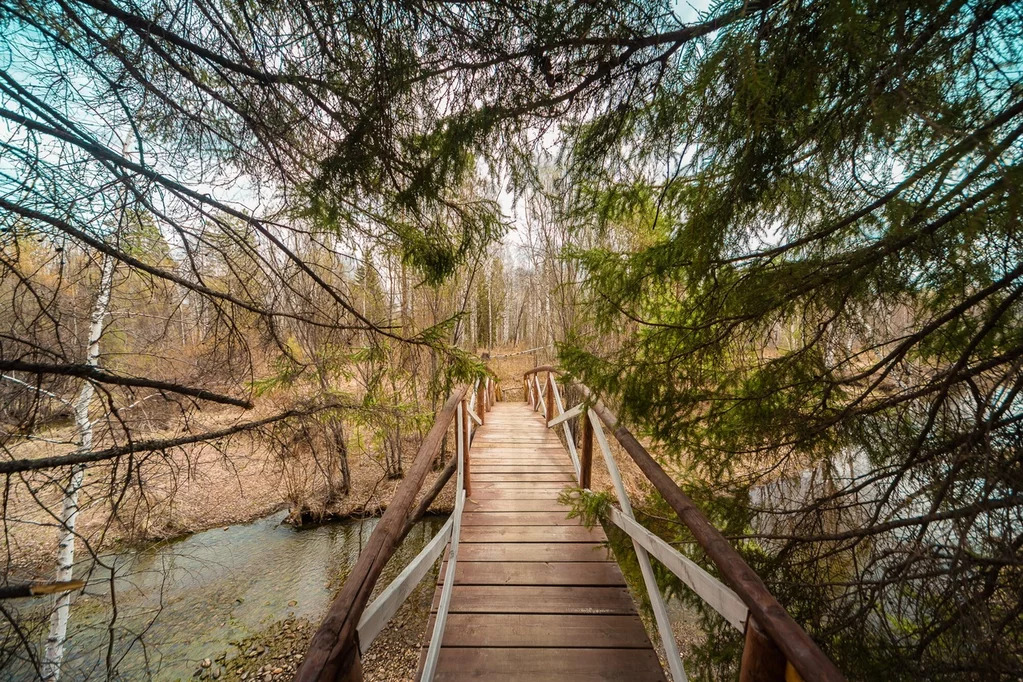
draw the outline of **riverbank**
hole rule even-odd
[[[76,529],[79,557],[119,551],[183,537],[209,529],[250,522],[295,506],[294,479],[285,474],[286,463],[294,473],[294,461],[285,463],[256,438],[243,435],[219,442],[198,444],[152,455],[131,463],[132,473],[126,473],[127,462],[102,462],[87,467],[79,497],[80,510]],[[52,579],[58,534],[56,512],[62,505],[64,478],[53,478],[54,472],[30,472],[19,478],[12,478],[5,497],[5,533],[0,534],[0,552],[5,558],[5,572],[9,582]],[[328,517],[331,521],[380,515],[402,480],[388,478],[379,462],[363,447],[353,447],[350,459],[352,482],[350,493],[330,507]],[[241,419],[258,419],[259,415],[223,410],[190,417],[188,427],[192,431],[221,429]],[[20,457],[31,458],[63,453],[66,448],[39,441],[21,443],[9,449]],[[451,511],[454,496],[448,489],[440,494],[430,510],[439,514]],[[185,426],[175,425],[146,435],[152,438],[179,436]],[[67,434],[57,432],[45,434],[50,441],[66,440]],[[407,462],[414,456],[414,444],[408,443]],[[431,471],[426,486],[431,484],[437,474]]]
[[[329,523],[301,530],[282,524],[283,512],[253,522],[199,532],[186,538],[103,556],[80,574],[89,576],[89,587],[73,596],[65,661],[67,679],[94,679],[111,664],[120,679],[186,680],[191,679],[289,679],[304,655],[308,640],[352,570],[379,522],[378,518]],[[370,679],[393,682],[413,676],[430,608],[437,567],[433,568],[364,658]],[[431,514],[415,524],[381,574],[378,591],[384,589],[438,532],[447,518]],[[49,605],[34,599],[9,604],[26,634],[41,643],[49,620]],[[30,682],[39,676],[30,665],[8,660],[4,665],[4,680]]]
[[[265,631],[241,641],[202,660],[193,674],[193,678],[199,680],[222,680],[226,682],[283,682],[292,680],[306,653],[309,642],[318,624],[305,619],[288,618],[270,625]],[[433,593],[435,576],[431,575],[416,588],[361,659],[365,681],[370,682],[404,682],[415,677],[424,634],[427,628]]]

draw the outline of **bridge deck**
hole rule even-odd
[[[477,432],[470,451],[471,493],[464,510],[454,588],[435,680],[497,679],[548,680],[666,680],[663,672],[617,565],[600,543],[607,540],[601,528],[586,529],[556,500],[562,488],[575,484],[573,466],[559,440],[525,403],[498,402],[486,417],[486,425]],[[441,569],[433,607],[436,611],[447,562]],[[426,651],[426,642],[419,661],[421,670]]]

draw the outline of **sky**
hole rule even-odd
[[[132,137],[127,130],[106,123],[103,112],[90,109],[86,106],[89,91],[95,86],[87,72],[78,73],[70,83],[66,82],[53,89],[54,83],[44,81],[53,65],[49,48],[39,46],[44,42],[38,32],[10,23],[0,39],[0,67],[14,80],[43,95],[101,142],[133,159],[138,157]],[[221,179],[204,175],[197,166],[181,165],[181,160],[162,158],[158,156],[159,146],[154,146],[148,153],[148,162],[176,179],[181,179],[197,191],[257,214],[273,207],[277,199],[271,189],[269,195],[261,193],[257,182],[228,170]],[[60,164],[67,152],[66,145],[56,143],[39,145],[15,125],[0,117],[0,137],[40,160],[55,165]],[[511,254],[518,252],[525,242],[525,205],[508,191],[507,177],[498,177],[497,202],[515,229],[503,239]],[[19,180],[24,180],[26,171],[11,154],[0,151],[0,191],[10,190]],[[681,22],[697,21],[700,11],[707,11],[708,0],[693,2],[676,2],[673,9]],[[555,133],[548,133],[542,142],[554,157],[557,153],[557,142]],[[26,111],[0,93],[0,106],[22,113]],[[105,182],[109,179],[98,175],[94,178],[83,177],[79,182],[87,186],[92,182]],[[66,93],[54,97],[54,92],[62,92],[61,87]]]

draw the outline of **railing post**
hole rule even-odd
[[[477,391],[476,410],[481,426],[485,423],[486,405],[486,389],[485,382],[481,381],[478,386]]]
[[[587,411],[585,408],[580,416],[582,422],[580,467],[579,480],[579,486],[585,489],[589,489],[591,485],[592,459],[593,449],[593,429],[588,417]]]
[[[548,377],[546,389],[546,396],[545,400],[546,414],[545,416],[548,423],[554,419],[554,392],[553,387],[554,377],[553,373],[548,372]]]
[[[594,415],[611,430],[614,436],[648,480],[689,529],[696,541],[749,610],[748,620],[757,619],[759,628],[770,635],[770,644],[778,648],[783,656],[782,676],[788,675],[789,681],[800,679],[796,673],[810,679],[828,682],[844,682],[845,677],[805,631],[798,625],[769,591],[761,579],[703,514],[693,501],[639,442],[631,432],[585,387],[575,382],[582,391],[584,399],[590,400],[591,421]],[[758,641],[750,642],[750,637],[755,638],[757,633],[747,631],[747,642],[742,664],[749,676],[760,670],[773,670],[772,675],[778,675],[776,666],[768,667],[769,656],[758,654]],[[740,676],[740,680],[786,679],[782,677],[750,677]],[[602,436],[598,422],[594,421],[594,432]]]
[[[462,428],[464,431],[462,440],[463,444],[463,486],[467,498],[471,496],[470,436],[470,421],[468,401],[463,400],[462,405]]]
[[[634,536],[632,542],[654,616],[672,682],[686,682],[687,678],[671,625],[669,616],[654,573],[647,551]],[[634,520],[634,513],[624,484],[596,412],[587,410],[586,417],[590,421],[594,435],[598,442],[624,517]]]
[[[523,379],[524,402],[531,405],[532,401],[532,393],[530,383],[528,379],[525,376]]]
[[[788,678],[786,674],[787,662],[783,653],[757,623],[751,615],[746,622],[746,634],[738,682],[794,682],[801,679],[793,668],[792,673],[795,677]]]
[[[354,682],[364,679],[359,658],[358,624],[366,609],[372,592],[384,566],[394,553],[410,526],[409,519],[416,507],[416,498],[432,466],[434,458],[467,391],[463,385],[448,399],[419,449],[404,479],[398,487],[336,598],[332,602],[321,624],[311,638],[306,655],[295,676],[296,682],[314,682],[328,679]]]

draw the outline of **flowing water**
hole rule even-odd
[[[203,659],[232,648],[232,643],[260,632],[271,624],[291,616],[317,621],[324,614],[330,599],[343,582],[379,520],[375,518],[338,523],[300,530],[282,524],[283,512],[254,522],[201,532],[179,540],[106,556],[88,574],[89,588],[73,602],[65,660],[67,665],[62,681],[107,678],[107,659],[115,661],[118,678],[171,680],[190,677]],[[416,524],[386,568],[377,586],[386,585],[438,531],[445,518],[428,517]],[[8,661],[0,671],[0,679],[37,680],[34,670],[24,662]],[[20,600],[19,608],[37,610],[33,629],[40,653],[46,625],[37,600]]]

